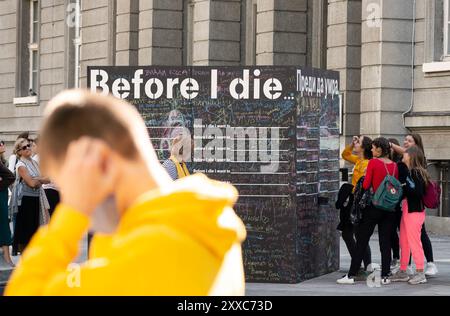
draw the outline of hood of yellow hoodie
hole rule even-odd
[[[121,220],[118,229],[119,234],[127,232],[144,225],[163,224],[185,234],[206,248],[218,258],[222,258],[235,242],[243,242],[246,236],[245,226],[232,208],[238,197],[238,192],[232,185],[208,179],[205,175],[197,174],[176,181],[168,188],[164,190],[152,190],[140,196],[130,208],[126,211]]]

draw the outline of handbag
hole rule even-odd
[[[372,198],[372,194],[371,190],[364,190],[363,186],[364,178],[365,178],[363,175],[357,183],[355,188],[354,197],[354,201],[350,211],[350,220],[352,224],[356,226],[361,222],[363,214],[364,209],[371,205]]]
[[[373,192],[371,188],[369,189],[364,191],[359,202],[359,206],[362,210],[368,208],[366,207],[370,207],[372,204],[373,196]]]

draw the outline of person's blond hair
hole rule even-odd
[[[13,152],[16,156],[21,157],[21,156],[20,152],[22,148],[25,144],[25,143],[28,144],[28,139],[22,138],[18,138],[15,143]]]
[[[133,160],[139,157],[145,157],[147,161],[157,161],[156,155],[151,144],[145,123],[135,108],[127,102],[111,96],[104,96],[84,90],[78,89],[64,91],[53,98],[49,103],[44,114],[44,122],[40,133],[39,142],[42,169],[45,169],[45,165],[48,158],[59,160],[64,159],[70,143],[84,136],[100,139],[109,145],[111,149],[126,159]]]

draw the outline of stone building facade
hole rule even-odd
[[[422,134],[434,177],[444,184],[443,209],[433,212],[449,217],[448,191],[450,151],[450,0],[96,0],[1,0],[0,5],[0,137],[11,144],[19,133],[26,130],[37,133],[45,104],[53,95],[66,88],[87,86],[87,65],[296,65],[333,69],[340,72],[343,114],[342,145],[356,134],[396,137],[401,141],[408,130]]]

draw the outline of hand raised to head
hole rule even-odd
[[[83,137],[69,144],[66,157],[60,170],[59,181],[59,185],[61,192],[61,202],[72,207],[88,216],[90,216],[95,209],[113,190],[117,172],[112,165],[111,151],[107,144],[100,140],[88,137]]]

